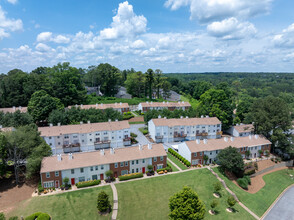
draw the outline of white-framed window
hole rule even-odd
[[[54,181],[49,181],[51,182],[44,182],[43,184],[44,188],[47,188],[54,187]]]
[[[159,165],[157,165],[157,169],[162,169],[163,167],[163,165],[161,164]]]
[[[46,178],[50,178],[50,172],[47,172],[46,174]]]
[[[136,167],[136,173],[140,172],[139,171],[138,167],[137,169]]]
[[[95,169],[92,167],[90,167],[90,171],[93,171]]]
[[[71,169],[71,174],[74,174],[75,172],[75,170],[73,169]]]
[[[104,168],[104,165],[101,165],[101,170],[105,169]]]
[[[124,167],[124,162],[121,162],[120,165],[120,167]]]
[[[145,159],[142,159],[142,163],[145,163]]]
[[[136,164],[139,164],[139,160],[136,160]]]
[[[85,181],[85,177],[79,177],[78,180],[79,178],[79,182],[81,182]]]
[[[192,160],[192,165],[197,165],[197,160]]]
[[[160,161],[163,161],[163,156],[160,156]]]
[[[132,165],[134,165],[134,159],[132,162]]]
[[[154,162],[157,162],[157,157],[155,157],[153,158]]]
[[[115,168],[118,168],[118,163],[116,163],[114,164]]]
[[[84,172],[84,168],[80,168],[80,173],[83,173]]]
[[[55,171],[55,177],[59,177],[59,171]]]
[[[128,161],[126,161],[125,164],[125,166],[128,166]]]
[[[194,155],[194,157],[197,157],[197,152],[195,152]]]
[[[69,138],[69,135],[64,135],[64,138],[67,139]]]
[[[98,166],[95,166],[95,170],[98,170]]]

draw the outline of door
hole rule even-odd
[[[58,188],[59,186],[59,181],[57,179],[55,182],[55,188]]]
[[[104,180],[104,175],[102,174],[100,174],[100,180]]]
[[[114,177],[117,178],[118,177],[117,172],[114,172]]]
[[[154,166],[154,171],[156,171],[156,166]]]
[[[142,172],[144,175],[145,171],[145,167],[142,167]]]
[[[71,178],[71,185],[75,185],[75,178]]]

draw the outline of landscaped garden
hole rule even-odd
[[[214,192],[214,184],[218,180],[206,169],[199,170],[194,170],[176,174],[159,177],[144,179],[136,181],[121,183],[116,185],[119,200],[118,219],[168,219],[169,209],[169,198],[183,188],[183,186],[188,186],[195,190],[201,200],[204,202],[206,209],[205,219],[254,219],[253,217],[237,204],[235,206],[236,212],[230,213],[225,210],[228,208],[227,200],[229,196],[228,192],[223,188],[218,192],[221,194],[221,198],[215,198],[213,194]],[[207,212],[209,211],[211,202],[216,199],[219,203],[215,209],[218,211],[216,215],[211,215]]]
[[[236,194],[240,201],[252,211],[259,216],[262,216],[265,212],[275,200],[282,192],[286,188],[290,185],[294,183],[294,179],[290,177],[289,173],[290,174],[294,175],[294,171],[289,169],[280,170],[272,173],[267,174],[262,177],[265,182],[265,186],[256,193],[252,194],[240,188],[220,172],[218,168],[212,168],[226,183],[229,188]]]
[[[81,190],[54,195],[46,196],[40,196],[31,198],[21,203],[21,205],[10,213],[9,212],[9,216],[22,216],[26,217],[36,212],[43,212],[47,213],[54,219],[72,220],[73,219],[111,219],[111,213],[104,216],[98,215],[97,204],[97,199],[98,193],[104,190],[108,194],[111,205],[113,204],[112,199],[112,191],[110,186],[103,186],[94,188]]]
[[[183,170],[185,170],[189,168],[182,163],[170,153],[168,152],[167,151],[167,155],[169,159],[173,162],[180,168]]]

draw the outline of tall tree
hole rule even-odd
[[[7,151],[7,140],[4,134],[3,135],[1,131],[0,134],[0,176],[1,176],[5,175],[6,171],[7,165],[6,161],[8,152]]]
[[[163,86],[163,83],[166,79],[167,78],[162,76],[162,71],[160,69],[156,69],[155,71],[154,78],[154,86],[156,90],[156,97],[159,98],[160,96],[160,90]]]
[[[152,87],[154,80],[154,71],[152,69],[148,69],[146,73],[145,72],[146,77],[146,81],[148,88],[148,93],[149,99],[152,99]]]
[[[132,95],[134,97],[138,97],[143,98],[144,96],[144,88],[146,79],[144,74],[143,73],[139,71],[140,72],[133,73],[129,73],[127,76],[127,80],[125,81],[125,85],[128,93]]]

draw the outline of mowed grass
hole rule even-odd
[[[207,169],[203,169],[199,170],[194,170],[186,172],[145,179],[141,179],[141,180],[116,184],[116,187],[118,191],[118,205],[119,203],[118,216],[118,220],[133,219],[142,219],[140,220],[151,219],[153,220],[158,219],[163,220],[168,219],[169,209],[169,198],[174,194],[181,190],[184,186],[188,186],[197,192],[201,200],[205,203],[206,211],[205,219],[217,219],[221,220],[226,219],[233,219],[231,220],[240,219],[245,220],[254,218],[241,207],[237,203],[235,207],[237,212],[233,213],[229,213],[226,211],[228,194],[224,188],[221,190],[222,198],[218,199],[220,205],[216,208],[220,213],[212,217],[208,212],[211,201],[216,198],[212,195],[214,190],[213,184],[218,181]]]
[[[183,170],[185,170],[189,168],[187,167],[176,158],[171,154],[168,152],[167,151],[168,158],[172,161],[179,167]]]
[[[58,220],[58,219],[67,220],[79,219],[80,220],[94,219],[101,220],[111,219],[111,213],[106,216],[99,216],[97,208],[97,198],[99,191],[104,190],[108,194],[112,206],[113,204],[113,198],[112,191],[110,186],[103,186],[89,189],[85,189],[77,191],[64,193],[55,195],[35,197],[25,201],[17,208],[8,215],[11,216],[22,216],[26,217],[36,212],[43,212],[47,213],[52,216],[53,219]]]
[[[265,182],[265,186],[260,190],[254,194],[249,193],[241,189],[237,186],[219,171],[217,167],[212,169],[225,181],[227,185],[237,196],[241,202],[257,215],[261,217],[275,200],[282,192],[285,189],[292,184],[294,184],[294,180],[288,175],[290,174],[294,175],[294,171],[289,169],[282,170],[267,174],[262,177]]]
[[[168,162],[168,163],[172,169],[173,172],[179,171],[172,163]]]

